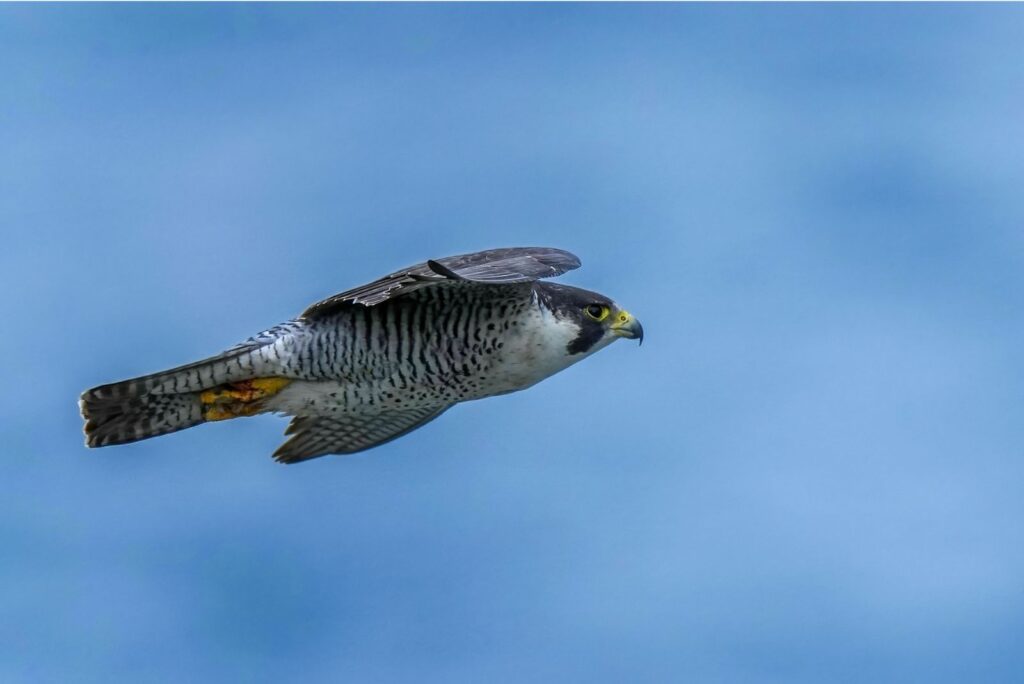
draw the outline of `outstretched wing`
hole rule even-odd
[[[542,278],[555,277],[580,266],[580,261],[575,255],[563,250],[539,247],[496,249],[432,260],[401,270],[362,286],[337,294],[312,305],[303,312],[303,318],[314,318],[334,312],[341,306],[352,304],[371,306],[420,288],[443,282],[466,281],[477,283],[500,284],[531,282]]]
[[[350,454],[386,443],[418,428],[437,417],[452,405],[446,404],[441,406],[391,411],[368,415],[302,416],[293,419],[286,431],[285,435],[292,435],[272,456],[279,462],[290,464],[330,454]]]

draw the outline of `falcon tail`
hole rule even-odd
[[[241,349],[228,352],[220,356],[159,373],[94,388],[82,393],[79,404],[88,447],[100,447],[127,443],[171,433],[206,422],[255,415],[264,411],[264,399],[280,391],[290,380],[278,377],[252,377],[251,364],[245,369],[238,359],[250,349]]]
[[[131,394],[133,381],[127,381],[84,392],[79,403],[82,416],[85,420],[86,446],[98,447],[128,443],[177,431],[205,422],[203,406],[198,392],[182,394],[160,395],[145,393],[137,395]],[[113,394],[107,394],[98,390],[110,390]]]

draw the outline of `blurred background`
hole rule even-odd
[[[710,682],[1019,681],[1024,674],[1024,361],[1024,199],[1024,10],[1018,6],[510,5],[0,6],[0,307],[4,389],[0,396],[0,681]],[[424,259],[506,245],[551,245],[575,251],[585,264],[563,281],[607,293],[639,316],[648,334],[643,348],[622,342],[526,392],[460,406],[411,436],[364,454],[285,467],[270,461],[287,421],[270,416],[211,425],[136,445],[86,452],[76,402],[82,389],[203,358],[298,313],[312,301]]]

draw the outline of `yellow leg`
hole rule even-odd
[[[237,417],[254,415],[262,411],[262,400],[274,395],[290,383],[290,379],[275,377],[265,377],[226,385],[203,392],[200,397],[204,410],[204,418],[209,421],[217,421]]]
[[[238,417],[232,412],[223,408],[213,407],[204,407],[203,417],[208,421],[218,421]]]

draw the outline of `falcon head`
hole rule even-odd
[[[536,284],[536,290],[541,303],[561,324],[569,327],[572,333],[566,349],[570,356],[580,355],[585,356],[598,350],[620,338],[643,340],[643,327],[637,319],[606,296],[588,290],[547,282]]]

